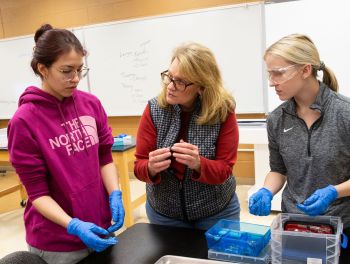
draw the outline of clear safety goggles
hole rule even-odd
[[[268,78],[271,84],[280,84],[284,83],[288,81],[294,77],[298,71],[294,68],[297,66],[299,66],[299,64],[295,64],[284,67],[272,69],[271,70],[267,70]]]

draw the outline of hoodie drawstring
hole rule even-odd
[[[80,119],[80,116],[76,106],[76,104],[73,96],[72,95],[73,104],[75,112],[78,122],[79,129],[82,134],[82,139],[84,143],[86,153],[87,153],[88,156],[89,154],[87,148],[87,144],[85,139],[84,134],[82,130],[84,130],[85,134],[85,135],[89,136],[89,134],[87,132]]]
[[[68,138],[68,140],[72,147],[73,155],[75,154],[74,146],[69,135],[69,132],[67,127],[66,126],[66,122],[67,122],[65,118],[62,110],[59,104],[57,103],[56,103],[58,110],[59,108],[59,113],[60,113],[63,124],[64,124],[64,128]]]

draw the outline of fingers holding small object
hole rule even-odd
[[[187,143],[176,143],[171,147],[172,155],[172,156],[176,158],[179,162],[188,164],[194,161],[199,160],[200,155],[199,154],[199,150],[197,146]]]
[[[171,160],[169,159],[171,156],[170,148],[160,148],[162,149],[158,149],[149,153],[149,160],[148,164],[149,172],[152,174],[150,175],[154,175],[166,169],[170,166],[171,162]]]
[[[199,154],[199,150],[197,146],[186,142],[179,142],[181,143],[176,143],[172,146],[171,147],[171,151],[177,153],[181,153],[190,155],[194,155]]]
[[[171,156],[170,148],[160,148],[162,149],[158,149],[149,153],[149,160],[153,162],[158,162],[167,159]]]

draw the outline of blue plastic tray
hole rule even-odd
[[[264,249],[269,242],[271,237],[271,232],[269,226],[259,225],[223,219],[219,221],[205,233],[206,239],[207,239],[208,249],[218,252],[222,252],[232,254],[250,256],[259,256],[260,252]]]

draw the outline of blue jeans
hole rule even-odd
[[[240,206],[238,198],[235,193],[226,208],[217,214],[204,218],[199,219],[195,221],[188,222],[181,220],[170,218],[157,213],[149,204],[147,200],[146,205],[146,212],[149,220],[151,224],[165,225],[179,227],[191,228],[207,230],[208,229],[215,224],[218,220],[222,219],[235,220],[240,220]]]

